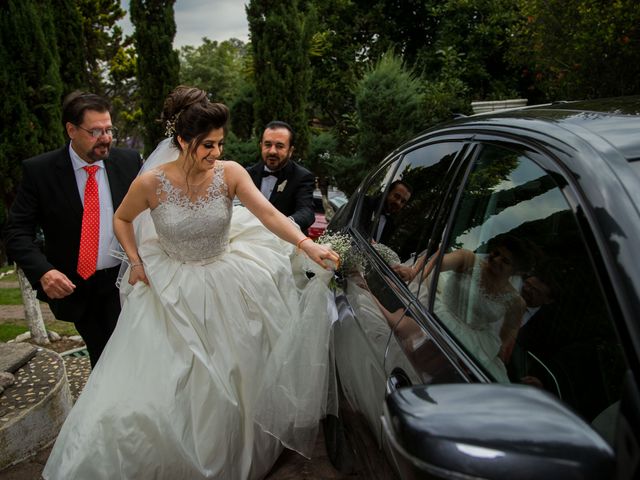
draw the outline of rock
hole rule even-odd
[[[81,336],[79,335],[72,335],[74,336],[69,336],[68,339],[72,341],[80,343],[81,342],[83,342],[83,340]]]
[[[12,373],[14,372],[26,363],[36,354],[37,348],[28,343],[16,343],[10,344],[4,343],[0,343],[0,371]]]
[[[48,330],[47,333],[50,341],[55,342],[55,341],[59,341],[61,338],[61,337],[58,333],[54,331]]]
[[[0,386],[3,390],[14,383],[15,383],[15,379],[14,375],[8,372],[4,371],[0,372]]]
[[[24,342],[30,339],[31,339],[31,332],[25,332],[15,337],[15,342]]]

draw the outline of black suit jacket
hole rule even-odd
[[[38,293],[38,298],[49,302],[56,317],[66,320],[75,320],[78,303],[85,303],[85,281],[76,273],[83,209],[67,144],[60,149],[42,154],[24,161],[22,182],[11,207],[5,233],[8,256],[18,264]],[[142,159],[137,152],[127,149],[112,148],[108,159],[104,160],[114,211],[118,207],[142,164]],[[77,287],[73,294],[63,299],[53,301],[44,294],[39,281],[42,275],[52,269],[57,269],[66,275]],[[44,252],[35,241],[37,227],[42,228],[45,240]]]
[[[518,381],[520,377],[527,375],[535,375],[529,366],[528,352],[532,353],[543,360],[553,355],[558,348],[559,340],[557,337],[557,310],[551,306],[542,306],[534,315],[530,317],[527,323],[520,329],[516,338],[514,348],[509,362],[508,369],[513,381]]]
[[[315,185],[315,176],[308,170],[293,161],[289,160],[279,173],[278,180],[269,200],[280,212],[287,216],[291,216],[304,233],[314,223],[315,219],[313,207],[313,192]],[[260,161],[247,169],[256,187],[260,188],[262,182],[264,167],[264,163]],[[287,183],[282,191],[278,191],[278,187],[286,180]]]
[[[375,239],[379,220],[375,224],[375,230],[374,227],[374,218],[381,200],[381,195],[376,195],[376,196],[364,198],[360,215],[360,221],[359,228],[364,235],[373,239],[380,243],[387,245],[390,238],[395,231],[395,222],[393,216],[389,215],[385,215],[386,221],[381,234],[379,238]],[[379,217],[385,213],[381,213]]]

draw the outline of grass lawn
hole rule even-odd
[[[4,323],[0,325],[0,342],[5,342],[9,340],[13,339],[20,334],[28,331],[25,322],[20,322],[23,324],[21,325],[14,323]]]
[[[17,281],[17,276],[15,272],[15,268],[10,265],[6,265],[8,266],[0,267],[0,280],[15,281]],[[13,272],[11,273],[6,273],[8,272]]]
[[[2,289],[0,285],[0,305],[22,305],[22,299],[21,292],[19,288],[3,288]]]
[[[19,288],[3,288],[3,284],[12,284],[18,281],[17,276],[12,266],[7,266],[0,268],[0,305],[18,305],[22,304],[22,300],[21,293]],[[11,272],[13,273],[6,273]]]
[[[22,305],[22,298],[20,289],[14,287],[6,288],[7,285],[14,285],[18,280],[13,266],[0,267],[0,307],[11,305]],[[0,320],[0,341],[5,342],[14,338],[18,335],[29,330],[26,321],[22,319],[10,319]],[[48,320],[44,322],[47,330],[54,331],[62,336],[66,336],[79,335],[73,323],[56,320]]]
[[[25,320],[18,319],[16,320],[7,320],[0,324],[0,341],[3,342],[13,339],[18,335],[29,330]],[[68,336],[79,335],[73,323],[56,320],[45,322],[46,330],[54,331],[62,336]]]

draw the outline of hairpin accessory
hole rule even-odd
[[[180,111],[165,122],[165,136],[167,137],[171,137],[176,133],[176,129],[175,129],[177,121],[179,117],[182,112],[182,110],[180,110]]]

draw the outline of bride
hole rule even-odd
[[[338,264],[339,258],[331,249],[308,240],[290,220],[273,208],[252,182],[244,168],[235,162],[221,160],[228,110],[225,105],[210,102],[203,90],[179,86],[166,100],[163,113],[171,136],[157,147],[115,214],[113,227],[130,263],[122,282],[123,309],[115,331],[57,439],[42,475],[47,479],[252,479],[265,477],[285,446],[308,456],[314,444],[319,419],[324,415],[327,405],[329,316],[327,283],[332,273],[316,265]],[[309,281],[302,268],[313,268],[315,276]],[[236,195],[247,208],[231,206]]]

